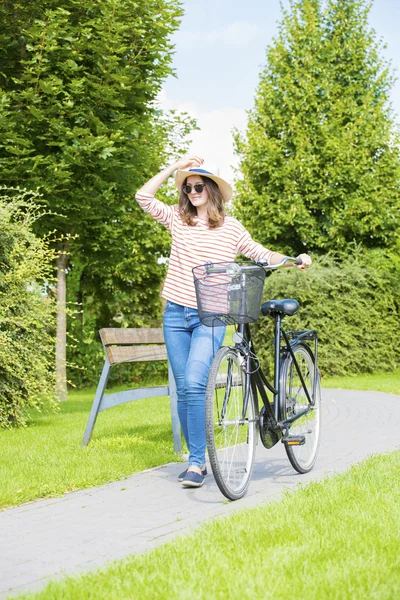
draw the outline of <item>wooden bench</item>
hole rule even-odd
[[[174,446],[174,452],[182,452],[180,427],[177,409],[177,398],[175,382],[171,368],[168,363],[168,385],[164,386],[137,388],[111,394],[104,394],[111,369],[114,365],[129,362],[137,362],[167,360],[167,354],[162,329],[132,328],[104,328],[99,331],[105,354],[105,361],[81,445],[85,446],[89,443],[95,425],[98,413],[112,407],[139,399],[161,396],[170,396],[170,401]]]

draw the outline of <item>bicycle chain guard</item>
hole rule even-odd
[[[260,412],[259,421],[259,425],[260,437],[263,444],[265,448],[270,449],[278,442],[282,434],[276,430],[275,423],[270,416],[266,410],[265,406],[263,406]]]

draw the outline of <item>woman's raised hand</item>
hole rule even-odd
[[[198,156],[187,156],[177,160],[174,164],[175,170],[181,170],[188,169],[192,167],[200,167],[204,163],[204,159]]]
[[[160,187],[174,171],[179,170],[188,169],[192,167],[198,168],[204,163],[204,159],[198,156],[190,155],[179,159],[174,163],[170,165],[158,173],[142,186],[138,192],[141,194],[155,195]]]

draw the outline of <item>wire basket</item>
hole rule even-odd
[[[265,274],[265,269],[253,263],[239,263],[225,262],[223,263],[209,263],[193,268],[194,281],[196,292],[199,316],[202,323],[208,326],[223,326],[231,324],[243,324],[255,322],[258,318],[260,310]]]

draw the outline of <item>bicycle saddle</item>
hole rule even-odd
[[[281,300],[271,300],[264,303],[261,308],[262,314],[265,316],[271,315],[275,313],[279,313],[284,314],[291,316],[295,314],[299,309],[299,304],[296,300],[292,299],[285,299]]]

